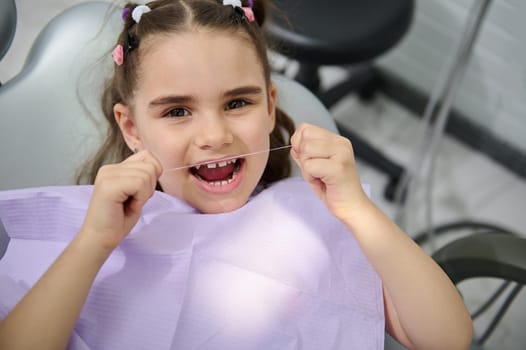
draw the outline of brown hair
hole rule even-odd
[[[123,161],[133,153],[125,143],[118,125],[114,119],[113,106],[118,103],[130,105],[137,82],[137,74],[141,56],[140,42],[151,35],[181,32],[193,27],[199,27],[225,31],[244,36],[253,44],[268,87],[270,83],[271,70],[267,54],[267,45],[262,28],[269,11],[269,0],[252,0],[255,22],[249,22],[237,9],[222,4],[221,0],[156,0],[147,4],[151,11],[143,14],[139,23],[134,22],[130,14],[126,17],[123,30],[116,41],[124,47],[124,64],[115,67],[114,74],[106,83],[101,100],[103,113],[109,125],[105,140],[92,159],[86,163],[77,176],[77,183],[86,182],[93,184],[98,170],[104,164]],[[288,151],[270,152],[268,161],[260,182],[263,186],[289,176],[291,171],[291,166]],[[290,137],[294,131],[293,121],[277,107],[276,112],[276,126],[270,135],[270,148],[287,145]],[[130,13],[138,4],[128,3],[124,6]],[[243,6],[248,6],[248,0],[242,0]]]

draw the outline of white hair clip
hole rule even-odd
[[[151,10],[148,6],[144,5],[139,5],[134,8],[132,12],[132,16],[133,20],[138,24],[143,14],[150,12]]]
[[[233,7],[242,7],[242,3],[241,0],[223,0],[223,5],[231,5]]]

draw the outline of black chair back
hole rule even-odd
[[[15,2],[14,0],[2,0],[0,3],[0,60],[2,59],[8,50],[12,42],[15,33],[17,21],[17,12]]]

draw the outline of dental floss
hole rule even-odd
[[[292,146],[290,145],[285,145],[287,146],[274,147],[276,148],[262,150],[244,154],[238,155],[223,159],[220,160],[222,161],[227,161],[233,159],[259,154],[261,153],[274,151],[289,148]],[[208,164],[216,162],[214,161],[206,161],[208,162],[204,162],[192,164],[164,170],[164,172],[169,171],[173,171],[190,168],[195,166]]]

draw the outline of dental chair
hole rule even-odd
[[[119,9],[112,10],[107,2],[87,2],[72,7],[57,16],[42,30],[33,45],[22,71],[0,89],[0,138],[2,145],[0,152],[2,167],[0,179],[0,190],[29,187],[73,184],[76,170],[101,141],[104,133],[100,117],[103,113],[97,108],[87,106],[98,106],[98,94],[101,90],[103,78],[113,65],[110,55],[116,36],[122,25]],[[434,256],[450,276],[454,282],[474,275],[483,275],[487,265],[493,276],[509,279],[514,279],[523,284],[526,273],[526,239],[510,236],[505,238],[477,235],[468,238],[465,244],[455,243],[444,248]],[[306,122],[315,124],[335,132],[337,129],[329,112],[312,93],[297,82],[275,74],[272,78],[278,87],[278,105],[296,119],[295,123]],[[3,255],[8,241],[0,221],[0,259]],[[474,247],[477,242],[484,245],[478,250],[466,248],[466,244],[470,247]]]
[[[105,132],[102,126],[105,125],[99,105],[99,94],[102,89],[104,78],[112,67],[111,52],[116,38],[122,26],[120,11],[108,3],[93,1],[79,4],[68,9],[53,19],[41,32],[36,39],[20,73],[0,88],[0,139],[2,143],[0,154],[2,165],[0,180],[0,190],[44,186],[74,184],[76,171],[101,142]],[[292,116],[302,116],[295,123],[305,122],[318,125],[336,133],[336,127],[328,111],[308,90],[295,81],[277,75],[272,77],[279,90],[278,105]],[[0,258],[5,251],[8,240],[0,222]],[[293,173],[299,176],[299,170],[293,167]]]
[[[20,73],[4,85],[0,92],[0,105],[2,113],[0,120],[0,138],[5,146],[0,149],[0,156],[2,160],[2,175],[0,179],[0,190],[36,186],[73,184],[75,171],[101,141],[104,134],[102,112],[99,108],[99,95],[107,72],[112,68],[111,51],[121,26],[120,11],[108,3],[95,1],[73,6],[52,20],[41,32],[32,46],[25,64]],[[273,78],[279,89],[279,105],[292,116],[302,116],[295,123],[306,122],[319,125],[336,132],[335,125],[326,109],[312,94],[298,83],[276,74]]]

